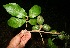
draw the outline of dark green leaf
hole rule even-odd
[[[57,47],[52,41],[50,37],[48,40],[48,44],[50,48],[57,48]]]
[[[65,32],[63,31],[61,32],[59,33],[61,34],[65,34]]]
[[[48,45],[51,46],[54,44],[51,39],[50,37],[48,40]]]
[[[31,25],[36,25],[37,23],[37,19],[30,19],[29,22]]]
[[[29,11],[29,17],[32,18],[33,18],[37,16],[41,13],[41,7],[37,5],[34,5]]]
[[[70,35],[65,35],[65,39],[67,40],[70,39]]]
[[[8,21],[8,25],[14,28],[16,28],[20,27],[24,24],[26,20],[24,19],[25,20],[13,17],[11,17]]]

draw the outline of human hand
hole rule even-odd
[[[20,48],[24,47],[27,42],[31,37],[31,33],[26,30],[23,30],[13,38],[10,42],[8,47],[6,48]]]

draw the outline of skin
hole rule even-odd
[[[26,30],[23,30],[13,38],[10,42],[7,48],[24,48],[25,46],[25,45],[31,37],[31,33]]]

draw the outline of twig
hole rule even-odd
[[[26,20],[28,20],[28,16],[26,16]]]
[[[26,21],[26,28],[27,26],[27,22],[28,22],[30,21]]]
[[[30,22],[28,21],[27,20],[28,20],[28,16],[26,16],[26,27],[27,27],[27,22]]]
[[[44,43],[44,41],[41,33],[39,32],[40,35],[42,39],[43,45]]]
[[[38,31],[28,31],[31,32],[35,32],[40,33],[38,32],[42,33],[53,34],[61,34],[57,32],[55,33],[50,32]]]
[[[27,20],[26,22],[26,28],[27,26]]]

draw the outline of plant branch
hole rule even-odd
[[[55,32],[57,33],[47,32],[37,30],[33,30],[28,32],[33,32],[40,33],[38,32],[42,33],[51,34],[61,34],[59,33]]]

